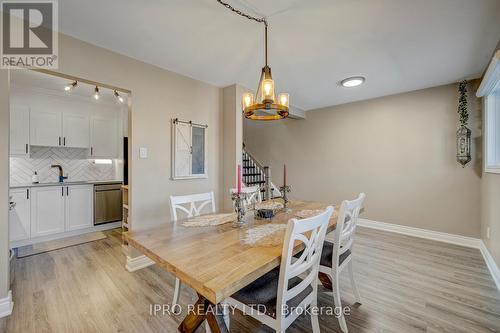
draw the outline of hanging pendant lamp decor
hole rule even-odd
[[[460,125],[457,131],[457,160],[463,167],[471,161],[471,130],[467,126],[469,116],[467,104],[467,81],[464,80],[459,83],[459,92],[460,96],[458,109]]]
[[[275,94],[275,85],[272,76],[271,69],[268,65],[268,23],[266,19],[253,17],[234,8],[230,5],[220,0],[217,0],[217,2],[239,15],[251,20],[264,24],[265,28],[265,65],[262,69],[259,84],[258,82],[257,91],[255,95],[251,92],[244,93],[242,97],[242,107],[244,115],[247,119],[256,120],[277,120],[286,118],[289,114],[289,93],[283,93],[279,94],[277,100]]]

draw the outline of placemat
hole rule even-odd
[[[216,226],[235,221],[237,217],[237,213],[218,213],[212,214],[202,215],[190,218],[183,222],[182,225],[188,227]]]
[[[247,245],[254,246],[276,246],[282,244],[287,226],[286,224],[268,224],[251,228],[245,231],[245,234],[242,239],[242,242]]]

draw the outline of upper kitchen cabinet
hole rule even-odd
[[[30,120],[30,144],[36,146],[60,147],[79,148],[90,148],[90,117],[89,115],[91,111],[87,105],[77,100],[72,101],[69,97],[49,96],[40,96],[37,102],[31,106]]]
[[[62,119],[62,128],[63,146],[67,147],[76,148],[90,148],[90,118],[88,114],[71,114],[64,113]]]
[[[30,144],[34,146],[39,146],[58,147],[62,145],[62,133],[61,129],[62,119],[62,115],[61,110],[45,108],[39,108],[35,107],[30,114]]]
[[[46,89],[14,86],[11,101],[11,156],[27,155],[30,151],[30,146],[51,147],[58,147],[87,149],[89,159],[111,159],[120,158],[123,132],[127,131],[122,126],[126,105],[119,103],[113,95],[109,96],[104,95],[97,101],[86,94],[82,86],[80,91],[73,91],[69,93]]]
[[[119,154],[118,143],[118,118],[113,114],[95,114],[91,120],[91,147],[90,156],[93,158],[117,158]]]
[[[10,156],[18,156],[27,155],[29,152],[30,135],[29,130],[30,114],[28,106],[12,105],[10,107]]]

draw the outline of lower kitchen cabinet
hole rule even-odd
[[[61,186],[53,186],[49,187],[36,187],[31,189],[32,193],[31,198],[31,238],[63,232],[65,231],[65,187]]]
[[[10,241],[18,241],[22,240],[29,239],[31,235],[30,200],[30,188],[25,188],[23,189],[16,189],[10,191],[11,201],[16,205],[12,207],[9,213],[9,237]]]
[[[70,186],[65,188],[65,215],[66,231],[76,230],[79,229],[93,227],[93,185],[82,185],[80,186]]]
[[[94,228],[94,184],[68,185],[61,184],[61,186],[37,186],[29,188],[16,188],[10,190],[11,201],[15,203],[9,213],[9,239],[12,246],[21,246],[35,243],[44,240],[56,238],[63,238],[66,234],[73,236],[78,234],[78,229],[85,233]]]

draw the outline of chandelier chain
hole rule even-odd
[[[220,0],[215,0],[219,3],[228,9],[241,16],[246,18],[250,20],[253,20],[260,23],[263,23],[266,27],[267,29],[268,24],[266,18],[263,17],[261,18],[254,17],[239,10],[233,7],[229,4]]]

